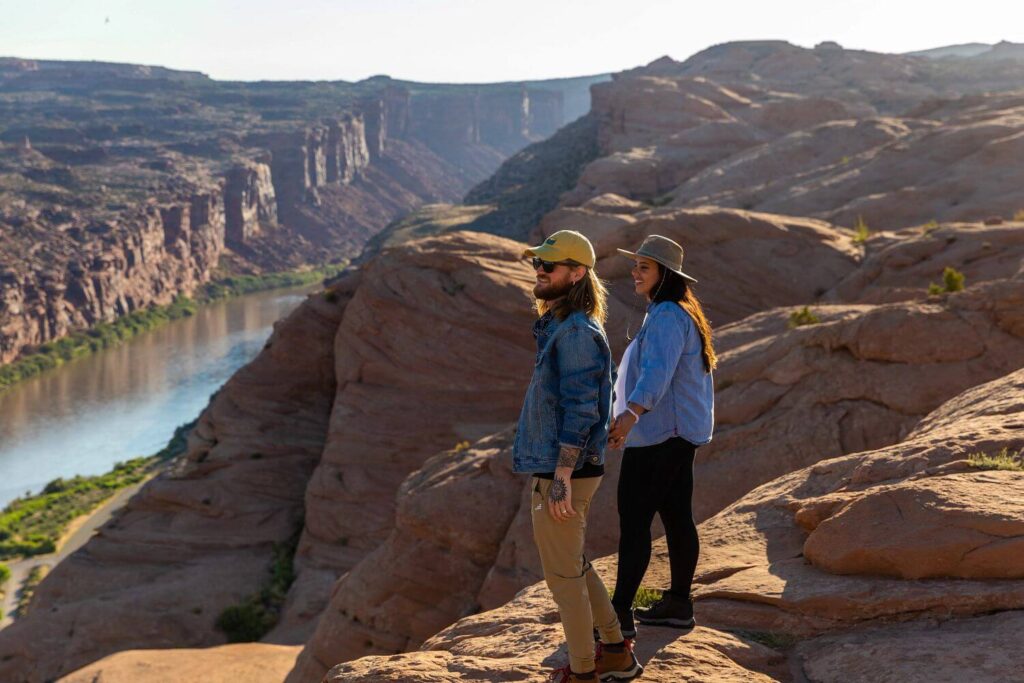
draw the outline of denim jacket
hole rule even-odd
[[[704,368],[700,335],[690,315],[675,302],[660,302],[650,306],[643,324],[634,341],[634,348],[627,366],[620,371],[626,373],[625,384],[628,401],[642,406],[647,410],[631,430],[625,442],[625,447],[640,447],[658,444],[677,435],[697,446],[711,442],[714,417],[713,375]]]
[[[538,348],[534,372],[526,393],[513,446],[513,471],[531,473],[554,472],[561,444],[583,449],[585,456],[578,459],[577,470],[586,463],[603,464],[611,414],[613,364],[609,345],[603,328],[581,312],[574,312],[561,321],[548,312],[533,325]]]

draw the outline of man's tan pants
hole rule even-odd
[[[584,546],[587,516],[592,498],[600,484],[602,477],[571,480],[572,493],[571,504],[577,515],[564,522],[553,520],[547,508],[547,499],[552,480],[533,478],[532,517],[534,537],[540,556],[545,580],[558,607],[568,647],[571,669],[578,674],[595,670],[593,631],[595,625],[604,643],[618,643],[623,641],[619,623],[605,586],[584,556]]]

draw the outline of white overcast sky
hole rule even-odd
[[[1024,41],[1024,0],[976,0],[949,4],[940,0],[527,0],[61,0],[0,0],[0,56],[130,62],[201,71],[217,79],[252,80],[268,79],[355,80],[378,74],[420,81],[469,82],[535,79],[616,71],[647,63],[665,54],[680,60],[712,44],[745,39],[783,39],[805,47],[833,39],[846,47],[901,52],[964,42]]]

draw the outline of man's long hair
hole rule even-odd
[[[660,274],[659,282],[655,289],[655,294],[652,299],[652,303],[664,301],[670,301],[678,303],[691,317],[697,328],[701,339],[702,353],[705,371],[709,372],[717,367],[717,357],[713,347],[711,327],[698,298],[684,278],[661,265],[657,264]]]
[[[543,315],[550,310],[559,320],[563,320],[574,311],[581,311],[597,323],[603,326],[607,317],[607,290],[604,284],[597,276],[593,268],[588,267],[585,274],[570,290],[566,296],[554,302],[536,300],[536,309],[539,315]]]

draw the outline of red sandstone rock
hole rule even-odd
[[[279,683],[292,665],[299,648],[291,646],[245,643],[198,649],[127,650],[107,657],[59,679],[59,683],[139,683],[143,681],[202,681],[206,683],[231,683],[241,680],[251,683]]]
[[[323,447],[334,388],[332,341],[344,306],[315,294],[277,326],[265,349],[254,361],[237,372],[218,393],[190,436],[188,453],[167,472],[145,486],[91,541],[53,570],[37,589],[28,614],[0,632],[0,679],[33,683],[56,678],[113,652],[132,648],[200,647],[224,643],[224,635],[213,627],[220,611],[261,590],[268,581],[274,543],[285,542],[300,530],[306,484]],[[301,626],[281,638],[294,644],[306,636]]]

